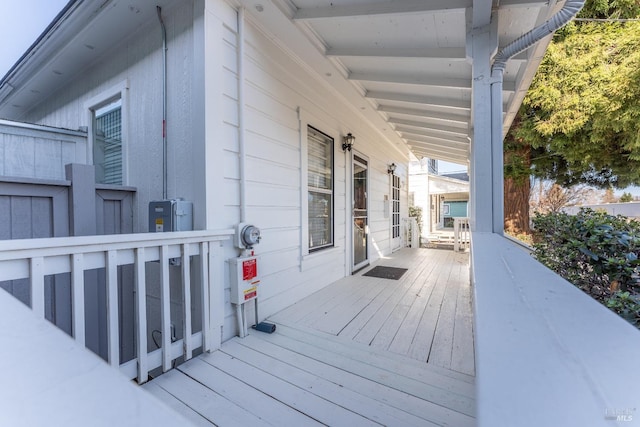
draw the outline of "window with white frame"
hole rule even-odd
[[[122,104],[121,99],[117,99],[93,111],[93,159],[97,183],[123,185],[123,158],[122,135]]]
[[[333,246],[333,180],[333,152],[334,140],[328,136],[308,125],[307,133],[308,145],[308,186],[308,214],[309,252],[328,247]]]

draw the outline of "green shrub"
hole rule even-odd
[[[639,280],[640,274],[640,223],[621,216],[614,216],[588,209],[581,209],[577,215],[569,215],[564,213],[536,214],[533,221],[535,231],[534,240],[534,256],[542,263],[572,283],[620,314],[634,310],[631,301],[638,303],[640,292]],[[622,303],[626,308],[621,308]]]

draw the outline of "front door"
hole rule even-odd
[[[353,157],[353,271],[356,271],[368,265],[368,203],[367,199],[368,185],[368,164],[366,160],[355,154]]]

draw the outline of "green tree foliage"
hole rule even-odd
[[[603,188],[612,186],[618,188],[640,183],[640,21],[625,22],[573,22],[558,32],[552,42],[524,101],[517,121],[507,137],[507,141],[517,141],[530,147],[529,162],[519,162],[517,157],[505,164],[505,177],[521,176],[526,169],[537,177],[553,180],[564,187],[583,182]],[[584,18],[635,18],[640,16],[640,2],[633,0],[589,0],[580,16]]]
[[[632,202],[634,199],[632,194],[627,192],[625,192],[620,196],[619,201],[619,202],[623,203]]]
[[[640,286],[638,282],[640,271],[640,223],[621,216],[614,216],[588,209],[582,209],[576,216],[563,213],[536,214],[533,220],[535,231],[534,256],[542,263],[596,299],[600,301],[636,325],[640,319]]]

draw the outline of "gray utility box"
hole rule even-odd
[[[179,199],[171,199],[169,200],[153,201],[149,203],[149,232],[187,231],[193,230],[193,206],[192,202]]]

